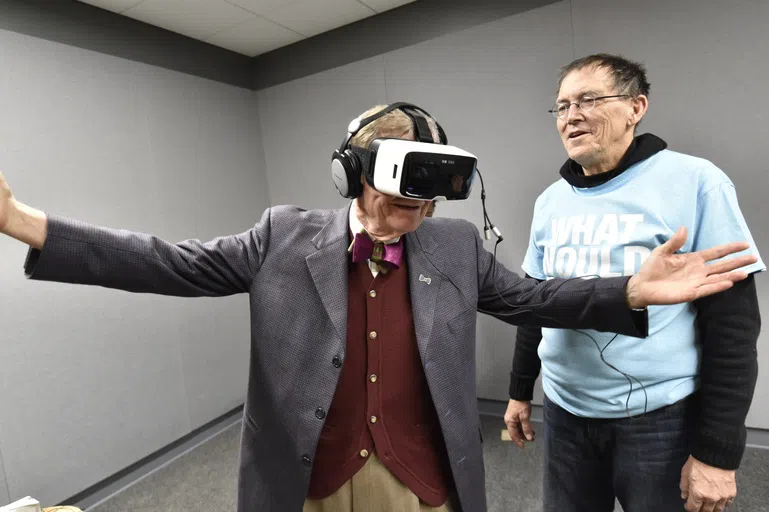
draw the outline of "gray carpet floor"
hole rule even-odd
[[[87,512],[187,512],[191,511],[230,512],[235,510],[238,447],[240,430],[238,423],[211,440],[137,483],[103,504],[92,508]],[[521,450],[511,443],[502,441],[500,435],[503,423],[500,417],[483,417],[484,453],[486,468],[489,512],[537,512],[541,510],[542,448],[534,443]],[[769,512],[769,450],[748,448],[738,475],[738,496],[729,512]]]

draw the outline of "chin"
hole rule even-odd
[[[568,157],[581,165],[584,165],[583,162],[589,160],[590,154],[588,148],[582,147],[579,147],[567,150]]]
[[[415,231],[421,223],[423,218],[421,215],[417,217],[413,218],[403,218],[400,214],[397,218],[390,219],[389,224],[392,229],[400,233],[403,233]]]

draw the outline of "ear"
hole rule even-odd
[[[632,110],[629,117],[627,122],[629,126],[635,126],[642,120],[646,113],[648,109],[648,98],[644,95],[640,95],[634,98],[633,98],[631,102]]]

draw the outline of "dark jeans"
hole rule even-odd
[[[681,470],[689,456],[688,435],[693,425],[693,398],[687,399],[639,417],[610,420],[580,418],[569,413],[545,397],[544,410],[545,458],[543,500],[545,512],[613,512],[616,496],[625,512],[683,512],[685,507],[679,489]]]

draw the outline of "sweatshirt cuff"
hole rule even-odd
[[[533,394],[536,378],[518,376],[512,373],[511,372],[510,380],[509,393],[510,399],[521,401],[531,401],[533,398]]]
[[[727,470],[735,470],[739,468],[745,450],[746,440],[746,429],[742,428],[739,433],[732,436],[725,435],[721,433],[703,430],[696,430],[692,440],[691,453],[694,458],[708,465]]]

